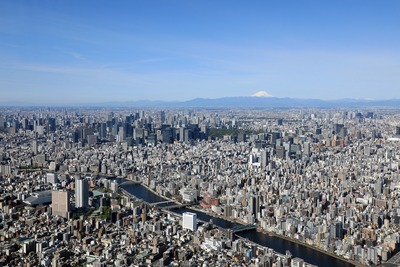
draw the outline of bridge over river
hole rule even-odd
[[[290,240],[276,236],[270,235],[256,231],[256,225],[243,225],[233,221],[213,216],[197,210],[189,209],[187,207],[182,207],[180,203],[169,200],[159,196],[142,185],[137,183],[128,182],[128,183],[121,184],[120,188],[126,192],[152,205],[156,204],[166,212],[179,216],[186,212],[195,212],[199,221],[208,222],[212,220],[213,224],[232,233],[236,236],[246,239],[258,245],[270,248],[279,253],[285,254],[288,249],[293,256],[301,258],[307,262],[319,266],[327,266],[346,267],[355,266],[343,259],[339,259],[333,256]]]

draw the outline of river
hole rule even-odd
[[[263,246],[274,249],[277,253],[285,254],[288,249],[294,257],[298,257],[309,263],[319,266],[326,266],[349,267],[354,265],[305,246],[301,245],[276,236],[272,236],[253,230],[248,230],[239,234],[239,236],[247,239]],[[165,199],[155,194],[142,185],[131,183],[126,183],[121,185],[121,187],[131,194],[149,203],[155,203],[165,201]],[[185,208],[181,208],[179,209],[174,209],[173,211],[180,214],[189,211],[197,214],[198,219],[209,222],[211,218],[214,224],[223,228],[231,228],[239,224],[220,218],[214,217],[205,213]]]

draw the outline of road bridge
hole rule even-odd
[[[255,225],[250,224],[248,225],[239,225],[229,229],[231,231],[234,233],[236,233],[249,230],[255,229],[258,227]]]
[[[166,200],[168,201],[163,201],[154,203],[150,203],[153,205],[158,205],[170,203],[175,203],[177,202],[170,200]]]
[[[167,210],[168,210],[180,208],[191,206],[198,204],[199,203],[182,203],[184,204],[177,203],[176,205],[168,206],[161,208]]]

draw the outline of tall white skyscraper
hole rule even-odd
[[[311,153],[310,142],[304,142],[303,149],[303,154],[308,157],[310,157]]]
[[[32,151],[34,154],[35,156],[38,152],[38,144],[37,140],[33,140],[32,143]]]
[[[187,212],[183,213],[183,229],[188,229],[192,231],[196,231],[197,229],[197,214],[195,213],[190,212]]]
[[[83,179],[78,175],[76,175],[75,178],[75,206],[76,208],[80,208],[87,209],[88,207],[89,188],[87,178]]]

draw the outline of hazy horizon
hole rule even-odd
[[[198,98],[212,98],[249,96],[263,90],[275,97],[334,100],[347,98],[384,100],[400,98],[400,36],[397,29],[400,24],[400,1],[379,2],[358,0],[327,2],[316,1],[256,2],[248,3],[225,1],[156,1],[152,2],[132,1],[109,2],[105,1],[6,1],[0,1],[0,82],[1,102],[45,103],[93,103],[146,100],[183,101]]]

